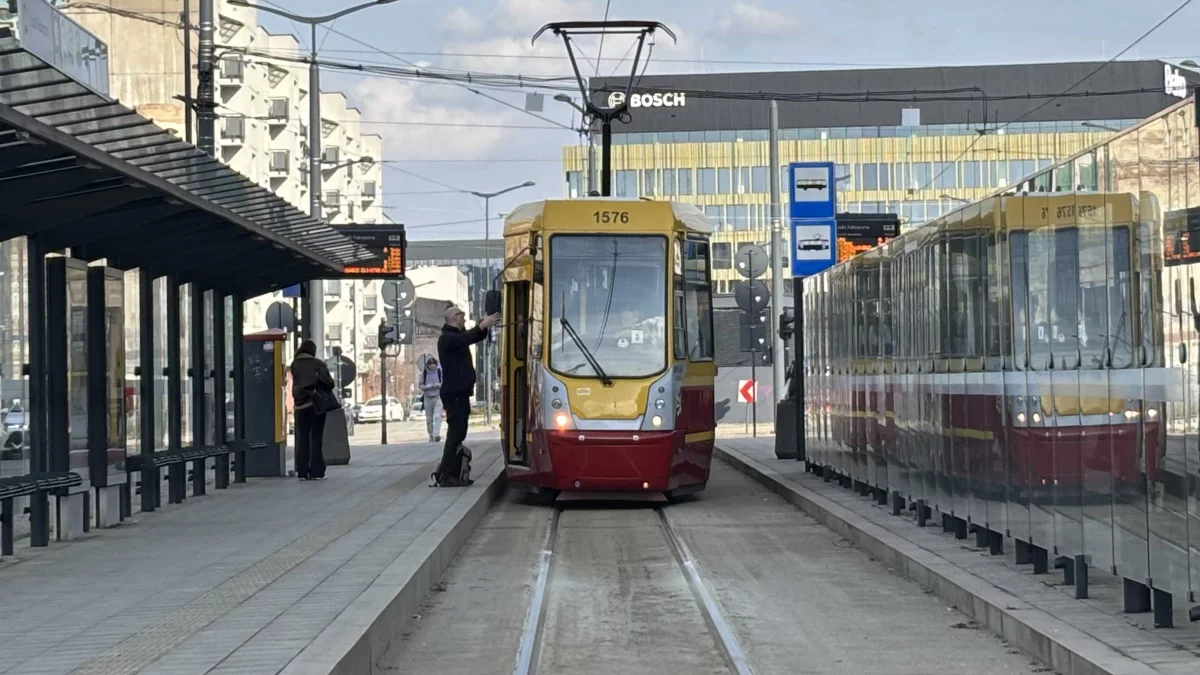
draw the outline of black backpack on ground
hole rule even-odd
[[[460,444],[458,450],[460,464],[460,468],[458,476],[440,480],[437,472],[431,474],[431,487],[464,487],[473,484],[473,480],[470,478],[472,453],[465,445]]]

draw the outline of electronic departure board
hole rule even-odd
[[[837,249],[837,262],[841,262],[889,241],[897,236],[899,231],[899,217],[895,214],[869,214],[841,213],[836,215]]]
[[[377,262],[365,265],[345,268],[345,275],[349,277],[394,278],[403,277],[405,273],[406,234],[403,225],[373,226],[355,226],[351,227],[334,225],[333,227],[356,243],[379,255]]]

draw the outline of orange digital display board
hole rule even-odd
[[[869,242],[856,239],[850,239],[843,237],[837,237],[837,262],[843,262],[859,254],[890,241],[893,237],[878,237],[875,242]]]
[[[392,277],[403,276],[405,271],[403,247],[396,246],[383,248],[384,256],[378,265],[359,267],[345,267],[345,274],[349,276]]]

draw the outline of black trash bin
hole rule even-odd
[[[794,363],[789,366],[787,373],[786,388],[787,393],[784,399],[776,404],[775,417],[775,453],[778,459],[799,459],[799,452],[796,431],[796,400],[797,392],[794,380]]]

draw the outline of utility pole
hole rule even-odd
[[[273,7],[253,3],[248,0],[229,0],[232,5],[251,8],[283,17],[292,21],[309,25],[311,29],[309,100],[309,170],[310,216],[324,223],[322,211],[321,140],[320,83],[319,76],[317,26],[334,21],[353,13],[379,5],[389,4],[397,0],[372,0],[323,16],[307,16],[295,14]],[[303,294],[301,305],[304,335],[315,343],[319,358],[324,358],[324,344],[323,325],[324,313],[323,280],[312,280],[306,286],[307,292]],[[203,32],[200,45],[203,50]],[[201,0],[211,4],[213,0]]]
[[[388,445],[388,401],[387,382],[388,378],[387,369],[387,347],[395,342],[394,333],[396,327],[388,325],[386,317],[379,324],[377,340],[380,358],[380,390],[382,411],[381,416],[381,445]]]
[[[192,144],[194,131],[192,123],[194,102],[193,98],[191,46],[192,42],[191,31],[191,19],[190,14],[191,4],[190,0],[183,0],[182,20],[184,35],[183,39],[184,59],[184,111],[185,139],[187,143]]]
[[[197,64],[198,85],[196,98],[197,118],[197,147],[211,156],[216,156],[215,129],[215,86],[214,82],[215,60],[214,23],[214,0],[199,0],[199,44]],[[192,96],[189,90],[187,97]]]
[[[311,216],[321,222],[325,221],[322,206],[322,182],[321,165],[323,155],[321,143],[321,110],[320,77],[318,61],[317,23],[312,23],[311,27],[311,38],[309,81],[309,184]],[[323,320],[324,316],[323,279],[314,279],[308,283],[308,292],[303,295],[304,326],[309,338],[316,344],[318,354],[324,354]],[[386,445],[386,394],[384,395],[383,436]]]
[[[774,355],[772,375],[774,404],[778,405],[785,397],[786,343],[780,334],[778,316],[783,311],[784,301],[784,263],[783,226],[781,220],[781,182],[779,156],[779,139],[778,104],[773,99],[770,104],[769,157],[771,236],[771,304],[774,324],[772,332],[774,344]]]

